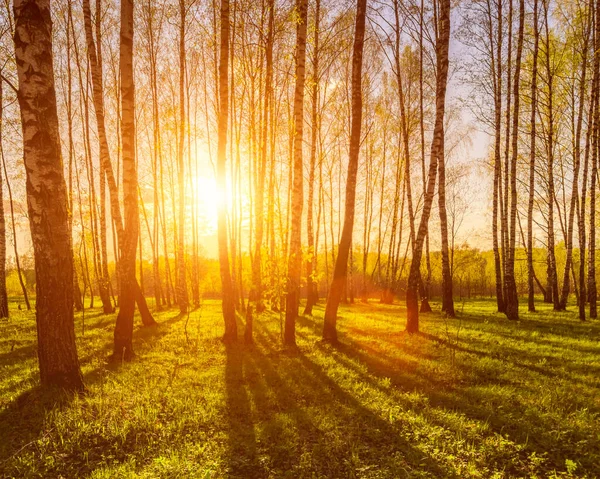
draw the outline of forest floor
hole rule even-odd
[[[421,335],[404,334],[404,306],[373,303],[342,307],[339,321],[340,345],[335,348],[320,341],[323,310],[316,307],[315,316],[298,319],[298,350],[291,351],[281,348],[279,314],[267,313],[255,318],[255,345],[226,347],[219,339],[223,329],[219,303],[207,301],[187,318],[170,311],[157,314],[158,327],[135,329],[136,360],[117,366],[108,364],[115,316],[103,316],[98,309],[76,317],[78,349],[88,391],[83,397],[40,391],[38,384],[34,315],[14,308],[10,320],[0,321],[0,477],[88,478],[267,478],[538,477],[600,477],[600,321],[579,322],[574,312],[553,313],[542,303],[537,314],[522,313],[522,321],[510,322],[495,312],[494,302],[481,300],[457,304],[459,319],[448,320],[436,312],[422,316]]]

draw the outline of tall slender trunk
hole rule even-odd
[[[229,55],[230,27],[229,0],[221,0],[220,15],[221,22],[220,29],[220,50],[218,79],[219,83],[219,100],[217,162],[217,180],[220,197],[218,203],[218,240],[220,271],[222,287],[222,307],[225,325],[225,332],[223,338],[224,342],[237,342],[237,329],[234,292],[229,259],[227,226],[226,183],[226,158],[229,106]]]
[[[159,167],[160,189],[161,218],[161,222],[163,241],[163,249],[165,262],[166,280],[166,295],[167,307],[171,308],[171,295],[173,291],[173,284],[171,267],[169,259],[169,253],[167,229],[166,214],[165,185],[165,178],[163,156],[159,145]],[[160,138],[160,132],[157,137]],[[157,106],[157,112],[158,110],[158,104]]]
[[[292,173],[291,224],[288,264],[288,274],[284,341],[286,345],[295,345],[295,327],[298,314],[302,262],[301,237],[303,202],[303,138],[305,70],[308,0],[297,0],[296,4],[297,14],[296,49],[295,57],[296,63],[296,78],[294,100],[293,158]]]
[[[596,229],[596,191],[598,164],[598,146],[599,141],[598,137],[600,128],[598,124],[600,120],[598,112],[599,108],[598,99],[596,99],[595,116],[593,137],[594,135],[591,163],[592,163],[590,193],[590,212],[589,216],[590,226],[590,231],[588,263],[588,279],[587,290],[588,300],[590,304],[590,318],[595,319],[597,316],[597,293],[595,259]]]
[[[119,310],[114,332],[114,348],[113,359],[118,360],[129,360],[134,356],[132,343],[136,288],[136,253],[139,230],[138,183],[135,156],[135,91],[133,73],[134,9],[133,0],[121,0],[120,53],[121,124],[122,149],[124,221],[123,238],[121,248]]]
[[[424,36],[424,0],[421,0],[419,20],[419,105],[420,141],[421,167],[423,194],[425,194],[427,185],[425,159],[425,136],[424,113],[424,77],[423,73],[424,65],[424,48],[423,44]],[[427,273],[426,282],[424,288],[424,295],[422,295],[421,312],[431,311],[428,301],[430,295],[432,274],[430,254],[430,250],[429,233],[426,234],[425,243],[426,267]],[[422,299],[427,297],[427,300]]]
[[[402,149],[400,148],[401,138],[401,132],[398,133],[398,146],[396,160],[395,183],[391,219],[391,229],[390,240],[388,246],[388,255],[386,269],[386,275],[385,286],[381,302],[389,304],[393,303],[394,295],[394,286],[396,271],[397,256],[395,253],[396,246],[400,244],[402,238],[396,239],[398,227],[398,223],[402,224],[401,218],[403,217],[404,204],[407,193],[408,185],[406,181],[402,181],[403,177],[402,173],[403,169],[403,164],[401,154]],[[414,248],[415,243],[410,237],[407,244]]]
[[[596,103],[598,74],[598,68],[597,57],[594,56],[593,76],[591,93],[587,117],[588,117],[586,135],[582,176],[582,180],[581,201],[578,206],[579,238],[579,249],[580,253],[579,264],[579,296],[578,301],[579,319],[583,321],[586,319],[586,314],[585,307],[587,299],[586,284],[586,278],[585,274],[586,268],[585,256],[587,240],[585,218],[586,220],[586,201],[589,165],[591,140],[594,127],[594,119]],[[593,45],[595,45],[595,33],[594,36],[594,41]]]
[[[157,70],[155,28],[160,31],[160,25],[155,27],[153,10],[149,0],[146,12],[148,16],[147,21],[147,29],[150,71],[150,84],[152,103],[152,166],[153,188],[153,226],[152,235],[154,244],[153,249],[153,273],[154,289],[156,308],[160,311],[165,301],[160,274],[160,263],[159,259],[160,253],[159,243],[160,229],[160,205],[159,192],[160,188],[159,177],[159,163],[160,135],[157,78]]]
[[[6,230],[4,210],[4,198],[1,171],[0,174],[0,318],[6,318],[9,316],[8,305],[8,298],[6,286]],[[0,155],[4,157],[3,140],[3,113],[4,109],[3,98],[3,82],[0,78]]]
[[[187,136],[188,150],[189,179],[191,198],[191,225],[192,241],[191,250],[192,262],[191,283],[192,297],[194,308],[200,307],[201,303],[200,297],[199,274],[198,228],[197,202],[196,195],[197,193],[193,183],[193,179],[198,177],[198,146],[195,142],[195,156],[192,151],[192,135],[190,126],[190,131]],[[191,125],[191,91],[190,78],[192,76],[189,72],[186,76],[186,100],[188,115],[188,125]],[[194,137],[198,139],[197,123],[197,118],[198,106],[197,97],[194,97]],[[194,164],[191,162],[194,155]]]
[[[506,309],[505,313],[508,319],[515,320],[519,319],[518,302],[518,296],[514,270],[515,268],[516,225],[517,203],[517,170],[518,148],[519,122],[521,61],[523,47],[523,43],[525,16],[525,11],[524,0],[520,0],[519,5],[519,25],[515,66],[514,82],[513,84],[514,104],[512,132],[512,154],[510,164],[510,172],[507,178],[507,183],[510,177],[510,208],[509,241],[507,256],[505,279],[506,297]]]
[[[500,251],[502,247],[502,254],[506,254],[503,247],[502,224],[503,212],[501,207],[502,171],[501,145],[502,133],[502,79],[503,75],[502,50],[503,31],[502,26],[502,1],[498,1],[498,12],[496,46],[496,57],[493,56],[494,52],[492,47],[492,74],[494,89],[494,122],[495,126],[494,157],[493,201],[492,218],[492,230],[497,308],[502,314],[505,310],[503,283],[502,275],[504,270]],[[490,33],[490,45],[493,45],[493,32],[491,11],[489,15]],[[500,213],[501,236],[499,241],[498,234],[498,217]]]
[[[88,54],[91,69],[94,107],[96,118],[100,152],[101,166],[105,176],[109,191],[111,215],[116,229],[119,250],[131,246],[125,245],[128,241],[121,237],[126,234],[119,204],[118,186],[113,173],[105,126],[102,75],[99,53],[100,48],[96,48],[91,26],[91,13],[89,0],[83,0],[84,22]],[[125,277],[134,282],[132,292],[139,309],[143,324],[148,325],[156,324],[147,306],[145,298],[137,282],[135,274],[129,276],[121,274],[119,260],[117,273],[120,284]],[[120,129],[121,137],[121,142],[125,139],[123,132],[124,121],[123,100],[122,96],[126,89],[121,83],[121,125]],[[132,160],[135,168],[135,136],[132,136]],[[121,13],[124,14],[123,9],[128,10],[131,2],[131,9],[133,0],[125,1],[126,6],[121,5]],[[133,26],[131,26],[131,43],[133,40]],[[131,86],[131,101],[133,101],[133,86]],[[121,151],[125,154],[125,145],[122,145]],[[137,190],[134,199],[137,206]],[[139,218],[136,216],[138,225],[139,232]],[[121,70],[121,82],[124,74]],[[131,121],[134,128],[134,117]],[[129,39],[121,39],[127,43]],[[136,186],[137,184],[137,172],[136,174]],[[123,173],[125,176],[125,165]]]
[[[274,26],[275,4],[274,0],[269,0],[267,5],[268,15],[268,22],[265,46],[265,64],[266,69],[264,85],[264,97],[262,119],[262,126],[260,134],[260,151],[259,155],[260,161],[257,176],[257,187],[255,193],[255,216],[256,228],[253,260],[252,267],[252,289],[250,293],[250,299],[256,303],[256,311],[260,313],[264,310],[263,298],[262,253],[264,230],[264,206],[265,184],[267,173],[267,163],[269,156],[269,129],[272,121],[273,81],[273,48]],[[250,337],[249,332],[245,337]]]
[[[534,38],[533,59],[531,89],[531,124],[530,147],[529,178],[529,192],[528,203],[527,226],[527,257],[528,279],[528,312],[535,312],[535,302],[533,254],[533,214],[535,191],[535,172],[536,150],[536,133],[537,93],[537,71],[539,44],[538,15],[538,0],[533,0],[533,26]]]
[[[68,194],[70,226],[72,230],[72,224],[74,208],[73,197],[73,179],[74,157],[73,122],[72,89],[71,45],[72,19],[72,14],[71,1],[67,6],[66,37],[66,52],[67,86],[66,99],[68,142]],[[83,311],[83,299],[79,283],[76,265],[75,253],[74,252],[73,259],[74,306],[76,311]]]
[[[551,293],[551,300],[554,310],[560,310],[560,299],[558,289],[558,282],[555,249],[554,218],[555,184],[554,186],[554,130],[555,126],[554,121],[554,75],[551,64],[551,39],[549,29],[549,0],[542,0],[544,12],[545,44],[545,57],[548,91],[548,98],[547,102],[548,114],[547,149],[548,193],[547,201],[548,205],[547,267],[548,285],[548,292]]]
[[[14,41],[19,87],[18,97],[22,119],[24,161],[26,170],[28,210],[34,251],[36,278],[36,315],[40,374],[42,385],[83,391],[83,380],[79,365],[75,341],[73,303],[73,259],[71,232],[69,225],[68,201],[61,154],[56,97],[54,82],[50,3],[43,0],[15,0],[14,5],[15,28]]]
[[[86,177],[89,190],[88,197],[88,209],[90,217],[90,235],[92,250],[92,259],[93,269],[96,280],[96,284],[100,291],[101,298],[105,297],[99,270],[100,257],[98,235],[96,189],[92,161],[91,138],[89,115],[89,86],[86,80],[84,84],[84,79],[80,65],[78,63],[78,69],[80,88],[80,105],[82,120],[82,127],[84,158]],[[94,308],[94,289],[90,281],[90,308]]]
[[[588,121],[588,131],[586,135],[586,148],[584,160],[583,182],[580,215],[580,293],[579,316],[581,320],[585,320],[585,301],[590,301],[590,318],[597,318],[597,289],[595,275],[595,233],[596,227],[595,214],[598,149],[600,145],[600,51],[600,12],[598,12],[600,1],[592,2],[591,14],[593,15],[593,44],[594,50],[593,77],[591,89],[590,111]],[[587,266],[588,270],[587,285],[585,283],[585,273],[584,260],[586,233],[585,228],[585,206],[588,170],[589,146],[591,142],[591,160],[590,209],[590,226],[589,249]],[[592,126],[589,126],[590,121]]]
[[[590,304],[590,318],[596,319],[597,315],[597,293],[595,260],[596,232],[596,195],[598,164],[598,156],[600,145],[600,37],[600,0],[597,0],[595,9],[594,62],[594,79],[592,87],[593,95],[593,117],[592,140],[590,197],[589,230],[590,228],[589,246],[588,265],[587,298]]]
[[[311,129],[309,168],[307,218],[307,232],[309,252],[309,256],[306,262],[306,269],[307,275],[306,280],[307,290],[306,305],[304,311],[304,315],[312,315],[312,310],[318,299],[317,287],[317,283],[315,279],[316,269],[316,258],[314,228],[313,224],[314,202],[314,195],[316,164],[317,145],[318,133],[320,129],[320,119],[318,113],[320,72],[319,68],[320,54],[320,34],[321,0],[315,0],[315,4],[313,69],[312,74],[313,80],[312,84]]]
[[[89,266],[86,242],[85,239],[86,232],[82,204],[82,199],[80,179],[79,171],[77,167],[75,167],[75,177],[77,189],[78,203],[79,216],[81,227],[81,232],[80,249],[82,253],[80,251],[80,263],[82,274],[83,286],[82,298],[85,299],[86,292],[89,285],[91,291],[91,282],[89,272]]]
[[[511,112],[512,98],[511,90],[512,84],[512,57],[513,47],[512,43],[513,31],[513,0],[508,0],[508,22],[507,63],[506,68],[507,72],[506,93],[506,126],[504,154],[504,173],[500,175],[499,190],[499,194],[501,217],[501,227],[502,257],[503,261],[502,266],[504,274],[503,290],[505,306],[505,311],[507,306],[508,298],[506,275],[507,264],[509,257],[509,213],[510,167]],[[504,183],[501,181],[504,176]]]
[[[448,238],[448,223],[446,205],[446,185],[445,162],[445,146],[444,135],[442,135],[438,156],[438,208],[440,219],[441,241],[442,273],[442,311],[449,317],[456,317],[454,307],[452,278],[449,253]]]
[[[186,130],[185,89],[185,74],[186,62],[185,39],[185,26],[187,9],[186,8],[185,0],[179,0],[180,17],[179,40],[179,128],[177,153],[178,191],[178,222],[177,245],[177,300],[181,315],[186,314],[189,304],[186,274],[185,251],[184,245],[185,239],[185,177],[184,150]]]
[[[442,311],[449,317],[455,317],[456,315],[454,307],[452,277],[450,263],[448,240],[448,223],[446,207],[446,187],[444,144],[444,138],[442,135],[442,147],[441,145],[438,161],[438,207],[440,219],[441,241],[442,271]]]
[[[351,246],[355,212],[356,183],[361,142],[362,110],[362,70],[366,15],[366,0],[357,0],[357,9],[352,60],[351,87],[352,96],[351,105],[351,126],[345,202],[345,213],[343,227],[331,286],[328,295],[324,318],[323,339],[333,342],[337,341],[337,331],[336,327],[337,313],[347,279],[349,253]]]
[[[100,276],[102,283],[103,306],[105,312],[114,312],[114,308],[111,302],[110,295],[110,277],[108,267],[107,236],[107,221],[106,198],[106,190],[105,173],[101,168],[100,173],[100,259]],[[101,6],[101,0],[96,0],[96,11],[95,13],[96,19],[95,23],[96,37],[98,43],[97,56],[99,70],[101,73],[103,64],[101,42],[102,44],[101,27],[101,19],[102,15]]]
[[[93,37],[90,0],[83,0],[83,7],[85,32],[92,77],[93,98],[97,124],[101,161],[105,155],[109,155],[108,143],[104,126],[104,116],[102,72],[101,39],[100,35],[101,29],[101,0],[96,0],[96,35],[97,47]],[[100,229],[100,244],[97,240],[97,223],[94,228],[93,233],[95,248],[95,263],[101,263],[97,267],[98,285],[105,315],[114,311],[110,298],[108,286],[108,271],[106,257],[106,220],[104,175],[101,170],[100,179],[101,208]],[[96,219],[95,204],[94,200],[94,209],[91,213]],[[93,179],[90,184],[94,193]]]
[[[22,291],[25,304],[28,311],[31,311],[31,304],[29,300],[28,292],[24,280],[20,260],[18,248],[16,226],[14,207],[14,202],[12,193],[12,189],[8,175],[8,171],[6,163],[6,159],[3,150],[1,152],[2,166],[6,183],[9,200],[9,204],[11,220],[11,230],[13,242],[13,250],[15,257],[15,262],[19,283]]]
[[[394,1],[395,34],[394,53],[395,71],[397,83],[400,111],[400,128],[402,140],[402,153],[404,157],[404,185],[407,203],[409,220],[411,246],[414,250],[415,242],[415,216],[413,204],[411,173],[411,163],[410,144],[407,108],[400,62],[401,51],[400,46],[400,38],[402,33],[402,29],[400,21],[400,6],[397,0]],[[427,312],[431,310],[419,270],[419,286],[422,303],[421,311]],[[397,256],[394,262],[397,266]],[[396,279],[394,270],[394,283]]]
[[[423,249],[424,240],[428,230],[428,225],[433,199],[440,153],[443,146],[444,126],[445,102],[448,73],[448,56],[450,33],[450,0],[439,0],[439,22],[438,35],[436,39],[436,115],[430,157],[427,188],[424,198],[423,210],[413,252],[407,286],[406,296],[407,316],[406,330],[410,333],[417,333],[419,329],[419,322],[418,299],[417,295],[420,273],[420,265]]]
[[[577,206],[579,191],[579,176],[581,160],[581,138],[583,122],[585,100],[588,50],[589,44],[589,36],[591,25],[591,19],[590,10],[587,10],[588,14],[588,21],[584,32],[582,56],[582,69],[579,87],[579,103],[577,112],[576,129],[574,133],[573,172],[573,178],[567,230],[566,247],[566,257],[561,296],[560,301],[560,309],[565,311],[570,290],[570,276],[572,267],[573,243],[573,234],[575,213]]]

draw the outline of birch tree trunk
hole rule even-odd
[[[362,70],[366,15],[366,0],[357,0],[357,8],[355,30],[352,61],[351,86],[352,97],[351,102],[351,127],[345,203],[345,213],[343,227],[331,286],[329,290],[324,319],[323,339],[332,342],[337,342],[337,331],[336,327],[337,313],[347,279],[349,253],[351,246],[355,212],[356,183],[361,142],[362,110]]]
[[[562,288],[559,306],[561,310],[566,310],[567,303],[570,290],[570,282],[569,278],[573,262],[573,234],[575,213],[577,206],[579,191],[579,178],[581,159],[581,138],[583,122],[585,98],[589,40],[589,36],[591,25],[591,18],[590,11],[587,10],[588,21],[584,33],[582,55],[582,69],[579,87],[579,101],[574,142],[573,163],[573,180],[568,220],[566,244],[566,257]],[[535,5],[537,8],[537,0]]]
[[[229,51],[230,29],[229,0],[221,0],[220,15],[221,22],[220,29],[220,53],[218,74],[219,90],[218,140],[217,153],[217,182],[219,189],[220,198],[218,202],[218,242],[220,269],[222,288],[222,305],[225,327],[223,339],[226,343],[237,342],[237,330],[234,291],[232,281],[228,247],[226,191],[226,161],[229,103]]]
[[[69,2],[67,8],[66,41],[67,71],[67,89],[66,102],[67,118],[68,140],[68,192],[69,216],[70,226],[72,230],[72,224],[74,208],[73,197],[73,180],[74,158],[73,121],[72,82],[71,51],[71,41],[73,26],[71,2]],[[76,265],[75,252],[73,258],[74,307],[76,311],[82,311],[84,306],[82,293],[80,288]]]
[[[0,318],[9,318],[8,303],[8,299],[6,285],[6,228],[4,210],[4,200],[2,178],[2,174],[0,170]],[[3,82],[0,78],[0,155],[4,156],[3,141],[3,104]]]
[[[512,154],[510,164],[510,173],[506,179],[508,181],[510,176],[510,206],[509,241],[507,255],[505,278],[506,298],[506,309],[505,313],[508,319],[515,320],[519,318],[517,289],[514,270],[515,260],[516,230],[517,196],[517,170],[518,148],[519,122],[520,92],[520,76],[525,16],[524,0],[520,0],[519,7],[519,24],[514,82],[513,84],[514,102],[512,133]]]
[[[533,214],[535,191],[535,172],[536,150],[536,133],[537,91],[537,71],[539,44],[538,15],[538,0],[533,0],[534,4],[533,9],[533,26],[534,40],[531,88],[531,124],[530,147],[529,178],[529,193],[528,204],[527,227],[527,256],[528,278],[528,312],[535,312],[535,301],[533,255]]]
[[[554,73],[551,64],[551,55],[550,51],[551,45],[549,10],[549,0],[542,0],[544,12],[545,44],[545,58],[547,79],[546,79],[548,91],[547,107],[548,111],[547,146],[548,191],[547,202],[548,206],[547,237],[547,277],[548,285],[546,302],[552,302],[554,310],[560,310],[559,304],[558,283],[555,249],[554,218],[555,187],[554,182],[554,155],[555,143],[554,132],[555,128],[554,117]]]
[[[264,230],[264,204],[265,184],[267,173],[267,163],[269,152],[269,132],[272,121],[273,81],[273,45],[275,4],[274,0],[270,0],[267,5],[268,13],[268,22],[265,46],[265,80],[261,135],[258,171],[257,176],[257,187],[255,193],[255,215],[256,227],[254,253],[252,267],[252,288],[250,292],[250,300],[256,302],[256,313],[264,311],[263,296],[262,253]],[[246,337],[251,339],[251,334],[247,333]]]
[[[186,66],[185,33],[186,9],[185,0],[179,0],[180,16],[179,43],[179,134],[177,152],[178,168],[177,166],[178,178],[178,196],[179,200],[178,209],[177,262],[177,300],[181,315],[186,313],[189,305],[186,275],[185,252],[184,244],[185,242],[185,192],[184,151],[186,128],[185,93],[185,70]]]
[[[432,206],[440,152],[443,147],[445,102],[448,73],[448,56],[450,33],[450,0],[439,0],[439,24],[438,35],[436,39],[436,62],[437,66],[436,91],[436,115],[431,150],[427,186],[424,199],[423,210],[413,252],[407,286],[406,297],[407,316],[406,331],[410,333],[417,333],[419,328],[418,291],[420,275],[420,266],[423,250],[424,240],[428,230],[428,224]]]
[[[114,360],[131,360],[134,355],[132,341],[136,291],[136,254],[139,230],[138,184],[135,157],[135,93],[133,73],[134,9],[133,0],[121,0],[120,53],[121,124],[122,152],[122,171],[124,214],[125,219],[121,243],[120,291],[119,298],[119,310],[114,332]]]
[[[316,271],[316,252],[313,220],[314,206],[314,193],[316,166],[317,144],[318,133],[320,128],[320,119],[318,113],[319,91],[320,73],[319,69],[320,41],[320,34],[321,0],[315,0],[315,9],[313,69],[312,73],[313,81],[312,85],[311,126],[310,154],[309,163],[308,205],[307,216],[307,232],[309,251],[309,257],[306,263],[306,278],[307,292],[306,305],[304,311],[304,315],[312,315],[312,310],[318,299],[317,283],[315,279]]]
[[[101,0],[96,0],[96,31],[98,42],[97,48],[93,37],[91,15],[90,0],[83,0],[84,24],[89,60],[92,72],[94,109],[96,113],[97,126],[101,159],[108,157],[109,153],[104,123],[104,110],[102,78],[101,50],[100,36],[100,10]],[[114,313],[114,309],[111,303],[108,285],[109,281],[106,260],[106,227],[105,204],[105,192],[104,175],[102,171],[100,177],[101,199],[101,218],[100,223],[101,246],[102,250],[100,258],[101,265],[98,270],[98,281],[99,291],[103,305],[104,314]]]
[[[504,294],[502,277],[503,269],[503,261],[500,254],[500,249],[502,245],[502,234],[499,242],[498,233],[499,221],[498,214],[502,219],[503,215],[501,204],[502,172],[501,145],[502,113],[502,80],[503,76],[502,53],[502,41],[503,37],[502,22],[502,1],[498,1],[497,48],[495,62],[495,70],[492,62],[492,75],[494,79],[494,109],[495,117],[494,121],[495,127],[494,155],[493,206],[492,217],[493,239],[493,246],[495,273],[496,299],[498,312],[505,312]],[[492,28],[491,11],[489,18],[490,26],[490,43],[492,43]],[[504,249],[501,253],[505,254]]]
[[[594,44],[595,48],[594,63],[594,71],[593,96],[594,100],[593,117],[592,140],[591,171],[590,200],[590,216],[589,214],[590,228],[588,267],[587,295],[590,305],[590,318],[595,319],[597,316],[597,294],[595,258],[596,234],[596,194],[598,163],[598,150],[600,146],[600,46],[600,0],[597,0],[595,10],[595,27]]]
[[[93,95],[100,150],[100,159],[109,191],[111,213],[117,234],[117,239],[121,255],[126,242],[122,216],[119,201],[118,188],[113,172],[105,126],[102,75],[98,58],[98,54],[92,32],[91,23],[91,13],[89,0],[83,0],[84,20],[92,80]],[[133,292],[139,309],[143,324],[147,326],[156,324],[150,312],[145,299],[134,274],[130,279],[134,281]],[[119,270],[121,262],[119,258],[117,275],[120,283],[124,277]],[[132,148],[135,148],[135,136],[134,134]],[[135,151],[133,151],[133,158],[135,163]],[[121,85],[121,95],[123,92],[123,85]],[[121,147],[124,154],[125,145]],[[137,219],[139,232],[139,217]],[[125,188],[125,180],[122,184]],[[133,33],[133,26],[130,27]],[[121,126],[121,136],[123,134]]]
[[[15,0],[13,5],[15,22],[14,43],[18,77],[18,94],[23,134],[23,149],[26,177],[28,211],[34,252],[36,279],[36,314],[40,375],[42,385],[59,387],[74,390],[84,390],[83,380],[79,365],[75,341],[73,303],[73,258],[71,232],[69,225],[68,202],[61,155],[53,65],[52,38],[52,25],[49,0]]]
[[[289,346],[294,346],[296,342],[295,337],[295,327],[298,314],[302,261],[301,240],[302,215],[303,207],[303,152],[304,100],[305,72],[307,25],[308,0],[297,0],[296,7],[297,20],[295,61],[296,61],[296,78],[294,98],[294,125],[293,148],[292,183],[291,212],[291,222],[290,243],[288,261],[288,273],[285,322],[284,343]]]

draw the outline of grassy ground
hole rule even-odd
[[[492,302],[479,301],[457,305],[461,319],[447,321],[438,312],[422,317],[422,334],[410,337],[402,333],[405,320],[402,307],[365,303],[342,308],[339,322],[341,345],[335,348],[320,342],[323,309],[317,308],[315,317],[298,320],[298,351],[292,352],[280,348],[280,316],[269,313],[255,319],[256,346],[227,348],[218,340],[222,330],[219,303],[207,302],[186,321],[173,311],[158,314],[159,327],[135,330],[136,361],[109,367],[114,317],[93,311],[77,318],[78,348],[89,393],[81,398],[41,392],[38,387],[33,314],[14,310],[11,320],[0,322],[0,477],[90,478],[335,477],[393,478],[412,477],[600,477],[600,322],[579,323],[572,312],[554,314],[542,305],[538,314],[523,314],[523,321],[512,323],[495,313]]]

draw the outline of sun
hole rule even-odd
[[[216,229],[217,223],[218,207],[223,198],[223,194],[221,190],[218,186],[214,177],[200,175],[194,177],[192,181],[194,189],[194,196],[196,200],[196,214],[201,223],[205,222],[206,233],[211,235]]]

